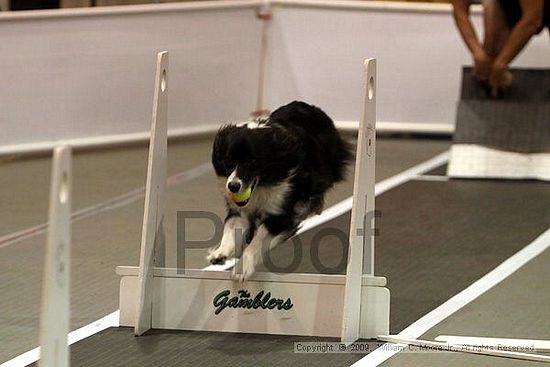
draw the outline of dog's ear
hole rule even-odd
[[[213,153],[224,153],[227,151],[227,147],[228,143],[227,138],[236,128],[236,126],[232,124],[226,124],[219,128],[214,140],[213,147]]]
[[[226,175],[225,168],[223,163],[226,158],[229,145],[229,138],[232,133],[237,129],[236,125],[232,124],[228,124],[221,126],[217,133],[214,140],[212,150],[212,163],[217,175],[222,176]]]

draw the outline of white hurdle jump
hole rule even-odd
[[[70,226],[71,204],[71,151],[69,147],[58,147],[54,151],[51,179],[49,209],[49,224],[47,238],[43,284],[40,323],[40,332],[39,336],[41,345],[39,366],[46,367],[69,367],[69,351],[67,343],[67,337],[69,332],[70,310],[70,284],[69,280],[70,266]]]
[[[333,337],[339,337],[344,342],[352,342],[360,338],[373,338],[389,332],[389,308],[390,296],[385,277],[374,277],[374,238],[371,234],[372,216],[366,214],[374,212],[375,116],[376,90],[376,59],[365,60],[365,90],[358,142],[348,260],[347,275],[258,273],[242,284],[232,280],[230,271],[185,270],[180,272],[176,269],[163,267],[166,165],[167,99],[168,54],[164,52],[158,55],[152,128],[149,154],[140,263],[139,267],[119,266],[116,272],[121,276],[120,289],[120,325],[134,327],[137,336],[151,328]]]

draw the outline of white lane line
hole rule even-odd
[[[435,168],[447,162],[449,157],[449,152],[447,151],[400,173],[380,182],[375,185],[375,194],[379,195],[406,182],[412,178]],[[327,222],[351,210],[352,197],[350,197],[324,210],[322,214],[304,221],[304,224],[297,234],[301,234],[310,229]],[[0,365],[0,367],[24,367],[38,360],[38,352],[39,348],[36,348]],[[202,270],[222,271],[229,269],[234,265],[236,259],[229,259],[224,265],[209,265]],[[110,325],[114,326],[118,325],[118,319],[119,309],[111,314],[84,327],[84,328],[95,324],[99,321],[112,315],[116,314],[116,325]],[[20,360],[18,359],[29,354],[35,358],[31,360],[29,357]],[[91,333],[82,338],[91,336],[96,333]],[[14,362],[14,364],[8,364]]]
[[[515,348],[519,347],[520,348],[531,348],[538,352],[550,352],[550,340],[532,339],[495,338],[491,337],[463,336],[447,335],[440,335],[435,338],[434,341],[444,342],[457,345],[466,346],[483,346],[485,347],[490,346],[496,349],[500,347]]]
[[[389,190],[398,186],[448,162],[450,155],[449,151],[445,151],[432,158],[427,160],[400,173],[375,184],[375,195],[377,196]],[[352,207],[353,197],[351,196],[326,209],[319,215],[306,219],[295,235],[299,235],[340,216],[351,210]],[[236,259],[231,259],[223,265],[216,265],[215,268],[207,270],[228,270],[236,263]]]
[[[73,222],[101,213],[128,205],[137,201],[144,197],[145,191],[145,187],[141,187],[117,196],[103,202],[81,209],[72,213],[71,220]],[[12,245],[21,241],[46,232],[48,227],[48,223],[43,223],[38,225],[19,231],[0,237],[0,249]],[[170,177],[167,180],[167,187],[169,187],[193,180],[210,171],[211,171],[211,163],[204,163],[200,165]]]
[[[450,178],[448,176],[436,175],[420,175],[415,177],[411,180],[420,181],[428,181],[445,182],[449,181]]]
[[[379,195],[433,169],[446,163],[449,158],[449,151],[446,151],[432,158],[380,182],[375,185],[375,195]],[[308,219],[304,221],[302,226],[296,234],[301,234],[313,228],[329,221],[351,210],[352,204],[352,196],[325,210],[319,215]]]
[[[428,347],[433,350],[448,351],[459,353],[467,353],[488,356],[508,358],[527,361],[550,362],[550,356],[544,356],[544,355],[506,350],[495,348],[496,349],[478,348],[466,348],[463,346],[446,342],[442,342],[426,340],[422,340],[411,338],[407,338],[396,335],[387,335],[383,336],[379,336],[377,339],[395,344],[405,344],[422,347]]]
[[[102,331],[110,327],[115,327],[119,326],[119,310],[118,310],[104,317],[78,329],[68,334],[68,344],[70,345]],[[19,367],[26,366],[37,361],[39,359],[40,351],[40,347],[37,347],[10,360],[0,365],[0,367]]]
[[[397,335],[410,338],[417,338],[439,323],[459,310],[498,284],[534,258],[550,247],[550,227],[531,243],[506,260],[484,276],[473,283],[468,287],[451,298],[406,328]],[[392,347],[385,344],[352,365],[356,367],[363,366],[375,367],[382,363],[400,351],[404,345],[397,343],[398,347]]]

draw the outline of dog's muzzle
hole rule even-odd
[[[243,207],[247,205],[255,188],[257,181],[255,178],[252,183],[247,187],[243,189],[242,185],[242,181],[238,180],[230,181],[227,185],[228,192],[227,193],[228,198],[235,203],[238,207]]]

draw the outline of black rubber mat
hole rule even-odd
[[[309,338],[268,335],[158,330],[152,330],[140,337],[134,337],[132,328],[110,328],[71,347],[71,366],[95,366],[108,367],[115,366],[134,367],[199,366],[210,367],[219,366],[228,367],[233,366],[278,367],[301,366],[349,366],[363,355],[349,354],[293,354],[293,343],[302,341],[306,342],[313,341]],[[324,338],[315,340],[334,342],[338,340]]]
[[[504,93],[500,96],[500,100],[507,101],[529,101],[534,102],[539,101],[548,103],[550,100],[550,69],[529,69],[513,68],[511,71],[513,75],[513,82],[511,87]],[[463,73],[461,91],[461,100],[486,100],[490,99],[487,89],[482,86],[472,77],[472,67],[463,67]]]
[[[489,101],[467,100],[461,100],[457,112],[457,121],[454,139],[454,143],[461,144],[477,144],[497,149],[521,153],[531,153],[550,152],[550,101],[544,103],[528,102],[517,102],[494,100]]]
[[[529,153],[550,152],[550,70],[536,69],[513,69],[514,81],[511,88],[504,93],[500,99],[488,98],[486,89],[471,76],[471,69],[464,67],[461,99],[458,105],[454,139],[454,143],[463,144],[475,144],[512,152]]]
[[[377,206],[382,215],[377,224],[381,234],[377,238],[376,273],[387,277],[392,296],[391,315],[391,333],[398,332],[472,283],[529,243],[550,226],[550,194],[548,184],[536,182],[478,181],[453,181],[446,182],[412,181],[390,191],[377,198]],[[277,366],[347,366],[364,355],[350,354],[293,354],[293,341],[331,340],[327,339],[197,332],[152,331],[146,337],[134,338],[131,329],[115,327],[71,346],[71,358],[73,366]],[[319,261],[334,272],[341,272],[338,266],[342,254],[346,255],[347,249],[328,241],[319,245],[318,262],[304,255],[296,271],[317,272]],[[301,237],[304,254],[309,254],[311,239],[317,234],[330,228],[346,233],[349,226],[349,213]],[[293,252],[293,244],[283,244],[273,253],[272,258],[282,266]]]

